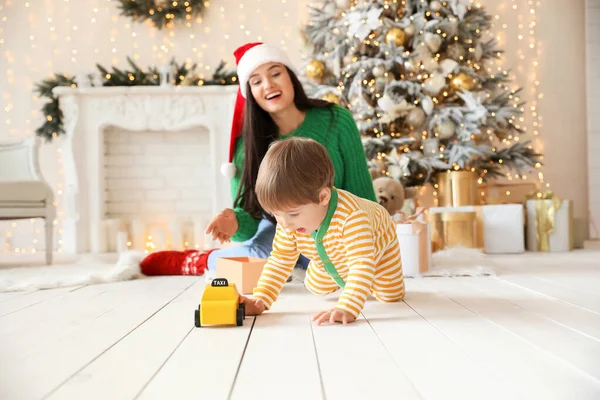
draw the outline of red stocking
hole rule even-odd
[[[145,275],[203,275],[207,268],[207,263],[208,255],[215,249],[200,251],[196,250],[176,251],[162,251],[151,253],[140,262],[141,272]]]

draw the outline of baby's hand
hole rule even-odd
[[[262,314],[265,311],[266,307],[263,301],[259,299],[250,298],[240,295],[239,298],[240,303],[245,303],[245,316],[254,316]]]
[[[345,324],[353,322],[355,318],[350,312],[338,308],[334,308],[329,311],[323,311],[318,313],[314,316],[312,320],[318,325],[324,322],[334,323],[339,322]]]

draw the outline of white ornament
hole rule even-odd
[[[406,114],[413,106],[409,105],[407,101],[403,99],[398,103],[394,102],[394,100],[386,94],[380,98],[377,103],[379,107],[384,113],[379,120],[382,123],[387,123],[391,122],[395,120],[401,116]]]
[[[336,0],[335,3],[337,7],[341,9],[345,9],[349,8],[350,4],[350,0]]]
[[[403,29],[406,35],[411,36],[413,36],[415,32],[415,28],[414,24],[411,24],[404,28]]]
[[[423,109],[427,115],[430,115],[432,113],[434,105],[432,100],[431,97],[427,96],[421,99],[421,104]]]
[[[378,78],[379,77],[383,76],[385,72],[385,68],[383,66],[379,65],[377,66],[375,66],[372,71],[374,76]]]
[[[424,84],[424,92],[430,95],[434,96],[438,94],[445,85],[446,81],[445,77],[439,74],[436,74],[426,80]]]
[[[335,14],[336,10],[336,5],[333,3],[329,2],[324,5],[323,10],[325,12],[328,14]]]
[[[362,41],[374,30],[380,26],[380,16],[384,8],[373,8],[367,13],[356,11],[350,12],[347,16],[349,24],[347,33],[350,38],[356,37]]]
[[[432,0],[429,6],[431,10],[435,12],[439,11],[442,7],[442,5],[439,1],[435,0]]]
[[[455,131],[455,127],[454,123],[450,120],[449,119],[445,119],[436,126],[436,128],[438,135],[440,139],[448,139],[454,135]]]
[[[235,176],[236,172],[236,166],[232,163],[225,163],[221,165],[221,174],[225,177],[229,179],[231,179]]]
[[[442,37],[434,33],[428,32],[426,32],[424,36],[424,41],[427,46],[431,51],[432,53],[436,53],[440,48],[442,43]]]
[[[439,64],[440,68],[439,71],[443,76],[447,76],[454,71],[454,70],[458,64],[457,62],[451,59],[443,59]]]

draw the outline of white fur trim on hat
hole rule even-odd
[[[238,63],[237,68],[237,73],[239,80],[241,95],[246,99],[246,88],[248,80],[253,71],[260,66],[266,63],[273,62],[281,63],[293,70],[294,69],[286,53],[277,47],[267,44],[261,44],[247,50]]]
[[[237,170],[236,166],[232,163],[223,163],[221,166],[221,174],[225,177],[229,179],[232,179],[235,175],[237,171]]]

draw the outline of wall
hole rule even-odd
[[[600,239],[600,157],[597,156],[600,152],[600,0],[587,0],[586,5],[586,32],[587,54],[587,82],[588,138],[589,198],[590,220],[590,238]]]
[[[43,103],[32,95],[33,84],[55,72],[72,74],[93,69],[96,63],[126,67],[126,57],[131,55],[141,67],[163,64],[173,57],[180,61],[198,62],[208,76],[221,59],[233,66],[232,50],[245,41],[264,40],[283,46],[296,64],[300,64],[303,45],[299,32],[307,13],[307,0],[214,0],[200,21],[194,20],[190,27],[181,26],[171,30],[156,31],[149,23],[139,24],[120,16],[114,0],[29,0],[0,0],[0,73],[0,136],[32,134],[41,122],[40,109]],[[545,153],[544,179],[558,195],[574,200],[578,245],[587,234],[588,226],[585,71],[585,3],[578,1],[558,0],[534,2],[530,0],[481,1],[496,18],[494,29],[506,51],[500,64],[501,68],[511,69],[524,89],[523,100],[528,101],[527,107],[541,95],[535,111],[528,108],[523,124],[533,133],[538,117],[544,118],[534,145]],[[44,173],[55,189],[59,184],[56,146],[51,144],[43,147],[41,158]],[[26,240],[22,247],[35,248],[31,236],[36,234],[36,225],[26,221],[15,227],[0,222],[0,233],[11,231],[23,233],[14,236]],[[535,20],[537,25],[533,35],[529,33],[528,24]],[[529,49],[529,41],[537,38],[536,47]]]

